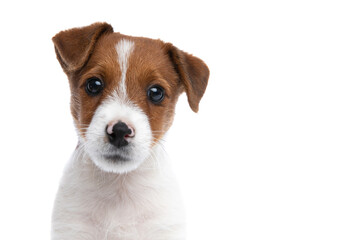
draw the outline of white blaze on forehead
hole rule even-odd
[[[134,48],[134,44],[131,40],[123,39],[118,42],[116,46],[116,50],[118,55],[118,60],[122,74],[121,75],[120,84],[119,86],[120,94],[125,97],[126,95],[126,83],[125,85],[126,76],[128,65],[128,60]]]

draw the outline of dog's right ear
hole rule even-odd
[[[94,50],[95,44],[101,35],[114,32],[112,26],[106,23],[96,23],[85,27],[69,29],[69,30],[62,31],[55,35],[52,39],[55,46],[55,51],[58,59],[65,73],[69,74],[76,71],[80,69],[84,66],[92,52]]]

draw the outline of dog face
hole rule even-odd
[[[96,23],[87,27],[70,29],[57,34],[53,39],[58,60],[68,77],[71,91],[71,111],[79,137],[81,146],[99,168],[105,171],[121,173],[134,170],[151,154],[152,148],[163,136],[172,124],[176,102],[180,94],[185,91],[188,97],[189,104],[193,111],[197,112],[199,103],[205,91],[209,75],[209,70],[203,61],[178,49],[171,44],[156,40],[146,38],[132,37],[113,32],[112,26],[105,23]]]

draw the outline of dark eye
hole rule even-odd
[[[157,85],[150,87],[147,92],[148,99],[154,103],[159,103],[163,100],[165,96],[165,92],[163,88]]]
[[[98,95],[103,89],[103,83],[100,79],[96,77],[92,77],[87,80],[85,89],[88,94],[92,96]]]

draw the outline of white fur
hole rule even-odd
[[[176,182],[173,177],[168,160],[164,156],[161,146],[156,146],[153,150],[153,154],[135,170],[128,173],[120,174],[105,172],[98,168],[85,152],[82,147],[78,147],[64,173],[55,203],[52,222],[52,240],[181,240],[185,239],[183,211]]]
[[[98,107],[88,128],[86,134],[86,141],[82,142],[85,151],[89,154],[96,165],[104,171],[122,173],[131,171],[138,167],[144,160],[150,156],[151,151],[150,147],[152,142],[152,136],[150,127],[147,116],[143,113],[141,109],[128,101],[123,101],[121,97],[115,93],[107,99]],[[135,130],[135,136],[129,139],[129,145],[123,147],[119,149],[115,147],[108,142],[105,129],[107,125],[111,122],[119,120],[128,124]],[[108,159],[107,156],[119,157],[122,160],[114,162]]]
[[[129,57],[131,54],[134,48],[134,44],[131,40],[123,39],[118,42],[116,46],[116,50],[118,54],[118,60],[122,73],[120,83],[120,92],[125,98],[126,94],[126,85],[125,83]]]

